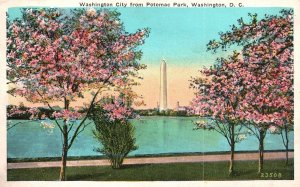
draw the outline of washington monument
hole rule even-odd
[[[160,66],[160,99],[159,110],[162,111],[167,109],[167,80],[166,61],[163,59]]]

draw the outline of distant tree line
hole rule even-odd
[[[28,112],[31,107],[24,106],[24,105],[22,102],[19,106],[15,105],[8,105],[6,109],[7,113],[12,115],[7,115],[7,119],[9,120],[13,119],[20,120],[30,120],[30,118],[32,114],[29,112]],[[55,118],[50,116],[52,116],[53,110],[49,108],[43,107],[37,107],[37,119],[42,119],[44,115],[51,119],[53,119]],[[14,108],[18,108],[19,111],[24,111],[22,112],[14,113],[10,111]],[[53,111],[58,111],[62,109],[58,106],[53,106],[55,107],[51,107],[55,110]],[[81,113],[86,112],[82,110]]]
[[[163,110],[165,111],[160,111],[156,109],[142,109],[140,110],[136,110],[136,113],[140,115],[141,116],[192,116],[186,111],[176,111],[171,109]]]

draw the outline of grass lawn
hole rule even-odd
[[[233,176],[228,176],[228,162],[191,163],[154,164],[138,165],[127,165],[120,169],[113,169],[109,166],[75,167],[71,167],[67,168],[67,180],[74,181],[151,181],[178,181],[201,180],[294,180],[294,162],[292,158],[288,167],[284,166],[284,160],[269,160],[264,163],[264,174],[257,174],[258,161],[237,161],[235,166],[236,174]],[[8,170],[8,181],[49,181],[58,180],[59,176],[59,168],[37,168],[33,169],[12,169]]]

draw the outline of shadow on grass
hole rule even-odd
[[[243,170],[239,169],[241,170],[237,171],[235,176],[241,177],[246,176],[248,176],[258,171],[254,170]]]
[[[112,181],[113,180],[118,180],[116,181],[123,180],[127,180],[122,177],[118,177],[121,176],[126,175],[126,173],[134,172],[136,170],[145,170],[150,164],[139,164],[137,165],[123,165],[118,169],[114,169],[110,166],[100,167],[89,167],[89,169],[85,168],[82,167],[80,172],[75,170],[71,170],[68,174],[67,180],[70,181],[75,181],[82,180],[80,181],[95,180],[104,180],[104,181],[108,180]]]
[[[121,171],[123,169],[130,169],[141,168],[150,166],[152,164],[132,164],[128,165],[122,165],[121,169],[120,167]]]
[[[70,181],[79,181],[77,180],[81,181],[90,180],[94,178],[99,178],[99,176],[104,176],[105,174],[105,172],[95,172],[91,174],[89,174],[85,173],[87,174],[80,173],[82,174],[76,173],[75,173],[72,175],[69,174],[67,177],[67,180]]]

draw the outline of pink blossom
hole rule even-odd
[[[76,111],[72,111],[64,109],[64,110],[57,112],[53,112],[52,116],[56,118],[57,119],[73,120],[79,119],[81,116],[81,114],[80,113]]]

